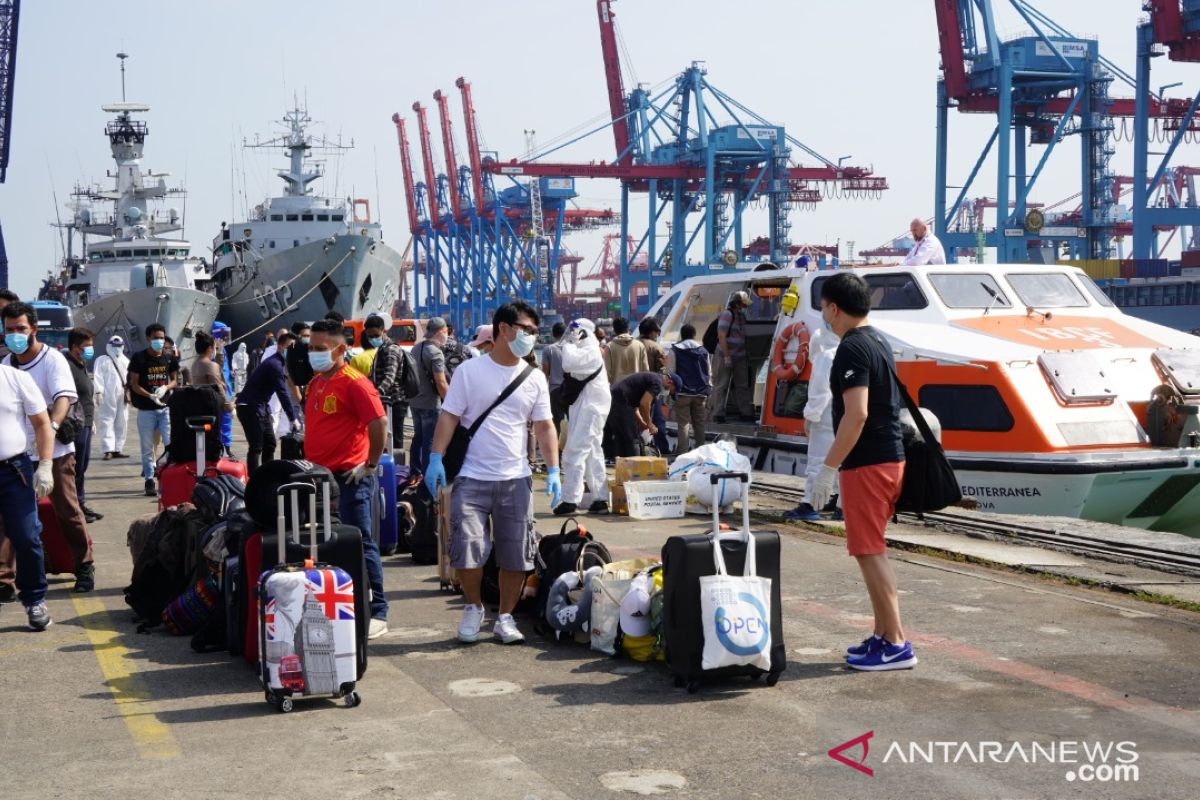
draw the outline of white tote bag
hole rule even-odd
[[[756,576],[756,552],[755,539],[749,530],[747,511],[743,530],[732,534],[712,535],[712,543],[716,575],[700,577],[703,638],[702,670],[709,670],[733,666],[754,666],[766,671],[770,671],[772,642],[770,625],[771,579]],[[745,570],[742,576],[728,575],[720,544],[720,539],[738,539],[746,542]]]

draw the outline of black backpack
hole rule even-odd
[[[594,566],[602,566],[612,562],[611,555],[604,544],[594,540],[590,533],[573,518],[568,518],[561,527],[560,533],[542,537],[539,543],[536,567],[539,582],[532,612],[536,619],[539,632],[546,632],[544,618],[551,587],[561,575],[572,571],[583,572]],[[568,524],[575,526],[568,531]]]
[[[207,385],[180,387],[174,390],[168,400],[170,428],[170,444],[167,449],[170,462],[174,464],[194,464],[196,459],[196,432],[188,426],[187,419],[195,417],[210,417],[219,420],[223,412],[225,399],[216,385]],[[205,455],[207,461],[217,461],[221,452],[220,425],[214,424],[205,434]]]
[[[704,333],[702,340],[702,347],[711,354],[715,354],[719,344],[718,328],[719,316],[709,324]]]
[[[400,376],[398,378],[401,396],[406,400],[411,400],[420,392],[420,384],[417,363],[410,350],[399,348],[401,360]]]
[[[163,611],[169,603],[181,594],[195,577],[199,537],[206,527],[200,514],[192,505],[184,503],[161,511],[134,566],[130,585],[124,589],[125,600],[141,623],[140,630],[161,624]]]
[[[202,476],[197,480],[191,495],[192,502],[200,513],[206,524],[213,524],[244,508],[245,487],[238,478],[224,474]]]
[[[450,380],[455,369],[463,362],[472,357],[472,353],[455,338],[448,338],[446,344],[441,348],[443,352],[445,360],[445,368],[447,380]]]

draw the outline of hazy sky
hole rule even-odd
[[[30,295],[61,254],[52,190],[57,190],[60,209],[74,183],[102,181],[111,165],[100,105],[121,98],[116,51],[128,51],[128,99],[151,104],[145,166],[187,182],[187,235],[205,253],[222,220],[232,221],[282,185],[272,170],[285,164],[282,154],[240,150],[242,139],[277,132],[272,123],[298,93],[326,135],[355,141],[356,148],[331,167],[322,189],[345,196],[352,191],[381,207],[387,241],[402,251],[408,238],[392,111],[409,116],[414,99],[432,108],[432,90],[450,91],[460,160],[466,156],[455,77],[471,80],[485,146],[511,158],[524,152],[523,130],[532,127],[543,142],[607,112],[607,101],[593,0],[316,1],[190,2],[43,0],[23,4],[20,26],[11,158],[7,183],[0,187],[0,209],[14,289]],[[871,166],[892,185],[881,200],[831,200],[792,216],[792,242],[855,242],[856,251],[882,243],[905,231],[909,218],[932,214],[935,102],[939,57],[933,3],[928,0],[813,2],[809,0],[620,0],[614,7],[637,81],[655,85],[702,59],[714,84],[829,158],[852,155],[848,163]],[[1077,34],[1100,37],[1102,52],[1132,73],[1139,0],[1041,0],[1040,8]],[[995,122],[987,116],[952,116],[952,184],[964,178]],[[1039,199],[1052,203],[1078,191],[1078,144],[1061,144],[1040,182]],[[1196,90],[1200,66],[1176,65],[1163,58],[1155,61],[1155,84],[1185,81],[1173,94]],[[580,181],[581,205],[618,208],[619,188],[611,181]],[[561,154],[564,159],[611,160],[615,153],[607,130]],[[995,0],[1001,33],[1017,35],[1027,28],[1004,0]],[[590,266],[601,245],[597,233],[569,240]],[[1130,145],[1118,143],[1117,173],[1131,173]],[[1194,145],[1185,145],[1175,163],[1198,162]],[[991,172],[972,195],[995,195]],[[1132,91],[1116,82],[1111,94],[1131,97]],[[747,239],[764,232],[750,224]]]

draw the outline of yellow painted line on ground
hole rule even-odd
[[[92,647],[102,673],[119,712],[142,758],[147,759],[166,759],[179,757],[181,753],[178,744],[168,726],[159,721],[147,706],[152,700],[149,691],[137,673],[133,669],[134,663],[129,657],[131,651],[119,643],[119,636],[102,601],[92,598],[73,596],[72,601]]]

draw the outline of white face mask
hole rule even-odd
[[[532,352],[536,343],[536,336],[525,331],[518,330],[516,337],[510,344],[510,351],[519,358],[523,358]]]
[[[115,359],[123,354],[123,347],[116,345],[107,345],[107,352],[110,357]]]

